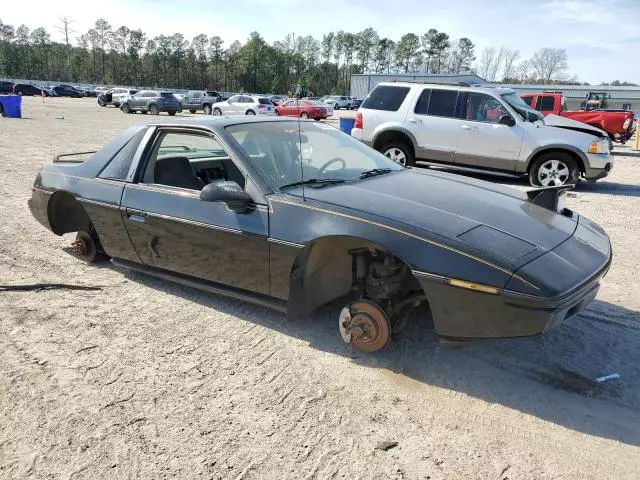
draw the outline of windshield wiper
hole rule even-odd
[[[305,185],[313,185],[315,189],[320,187],[325,186],[347,182],[343,179],[333,178],[319,179],[314,178],[283,185],[279,187],[280,189],[298,186]]]
[[[389,173],[392,171],[390,168],[375,168],[373,169],[364,171],[360,174],[360,178],[362,179],[379,175],[381,175]]]

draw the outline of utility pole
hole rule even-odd
[[[67,53],[67,80],[70,81],[71,79],[71,67],[70,63],[71,55],[71,49],[69,41],[69,35],[75,32],[70,28],[70,24],[74,21],[66,17],[58,18],[62,23],[62,25],[54,27],[59,31],[64,34]]]

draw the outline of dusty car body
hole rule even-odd
[[[292,317],[306,315],[321,305],[346,295],[352,298],[340,314],[339,327],[344,340],[363,350],[374,351],[386,345],[391,329],[400,329],[413,307],[428,302],[438,336],[458,339],[536,335],[576,314],[593,299],[612,259],[608,235],[591,221],[558,205],[559,188],[540,189],[527,193],[448,173],[405,168],[334,128],[320,123],[285,119],[239,119],[221,118],[133,126],[86,161],[71,162],[67,156],[45,165],[36,178],[29,206],[34,217],[56,235],[79,232],[75,245],[80,257],[92,261],[100,251],[112,258],[112,263],[198,288],[280,309]],[[189,148],[190,140],[217,142],[215,148]],[[187,156],[192,169],[181,169]]]

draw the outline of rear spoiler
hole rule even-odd
[[[560,199],[567,191],[573,189],[575,185],[563,185],[557,186],[545,187],[529,190],[526,193],[528,199],[530,203],[556,212],[561,213],[558,208],[561,204]]]
[[[89,151],[85,152],[81,152],[64,154],[54,156],[53,163],[81,163],[85,162],[88,158],[75,158],[82,156],[88,156],[92,155],[96,153],[96,151]]]

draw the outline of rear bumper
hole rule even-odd
[[[49,219],[48,208],[49,200],[53,192],[34,187],[32,190],[32,195],[28,202],[28,206],[34,218],[48,230],[52,231]]]

